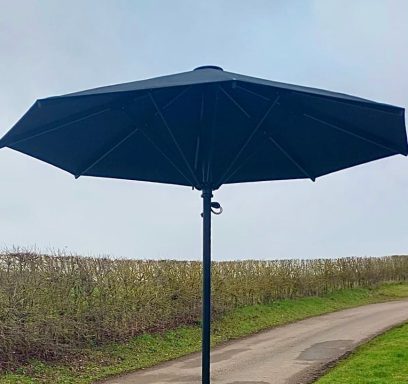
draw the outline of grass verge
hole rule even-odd
[[[146,334],[138,336],[126,343],[115,343],[80,351],[77,356],[67,357],[66,361],[55,363],[46,363],[38,361],[33,361],[13,372],[0,375],[0,384],[37,384],[41,383],[84,384],[114,375],[144,368],[200,350],[200,340],[201,336],[199,326],[193,327],[182,327],[159,334]],[[309,297],[287,300],[276,301],[267,305],[258,305],[239,308],[214,323],[212,341],[213,345],[252,334],[268,328],[292,322],[306,318],[356,306],[408,297],[408,284],[387,284],[374,289],[354,289],[342,290],[323,297]]]
[[[360,347],[345,360],[341,362],[327,374],[317,381],[316,384],[341,384],[345,383],[362,384],[404,384],[408,383],[408,324],[406,324],[395,328],[379,336]]]

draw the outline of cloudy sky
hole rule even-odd
[[[0,135],[5,134],[36,99],[104,85],[130,81],[189,70],[204,64],[220,65],[226,70],[279,81],[334,90],[404,107],[408,107],[408,1],[402,0],[221,0],[191,1],[186,0],[106,1],[0,0]],[[201,200],[199,192],[183,187],[84,177],[76,180],[69,174],[9,149],[2,149],[0,155],[0,247],[36,247],[43,250],[58,249],[89,255],[109,254],[116,257],[194,259],[201,258]],[[224,186],[214,196],[224,206],[224,213],[213,220],[213,256],[215,260],[238,259],[304,258],[379,255],[408,253],[408,160],[400,155],[322,177],[315,183],[308,181],[290,181]]]

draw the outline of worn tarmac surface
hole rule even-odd
[[[211,357],[212,361],[212,384],[303,384],[312,382],[325,368],[363,342],[395,325],[408,321],[408,301],[398,301],[364,306],[308,319],[262,332],[236,341],[229,342],[213,349]],[[154,367],[104,381],[105,384],[162,384],[177,383],[200,384],[201,364],[200,354],[195,354],[165,363]]]

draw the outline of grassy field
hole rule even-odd
[[[370,342],[360,347],[347,359],[341,362],[335,368],[322,378],[315,384],[342,384],[346,383],[357,384],[404,384],[408,383],[408,323],[390,331],[374,339]]]
[[[74,383],[80,384],[91,383],[98,379],[121,373],[143,368],[196,351],[200,350],[200,328],[196,326],[184,326],[171,330],[158,333],[139,335],[126,342],[120,343],[113,343],[82,349],[76,356],[70,355],[66,362],[48,363],[33,360],[9,373],[0,375],[0,384],[53,383],[69,384]],[[310,297],[278,300],[268,304],[259,304],[237,308],[215,321],[213,328],[213,345],[229,340],[252,334],[264,329],[313,316],[360,305],[408,297],[408,284],[386,284],[376,288],[364,288],[344,289],[318,297]],[[359,383],[351,381],[337,381],[343,383]],[[406,357],[406,352],[401,355]]]

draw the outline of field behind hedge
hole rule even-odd
[[[114,341],[122,341],[144,332],[156,332],[199,322],[201,309],[201,262],[122,260],[73,256],[45,255],[27,252],[5,252],[0,255],[0,369],[6,369],[32,358],[51,360],[63,358],[80,349]],[[340,259],[214,262],[212,266],[213,284],[213,316],[218,317],[238,307],[256,304],[266,304],[278,299],[311,296],[319,296],[344,288],[373,287],[386,282],[408,281],[408,256],[392,256],[379,258],[346,258]]]

